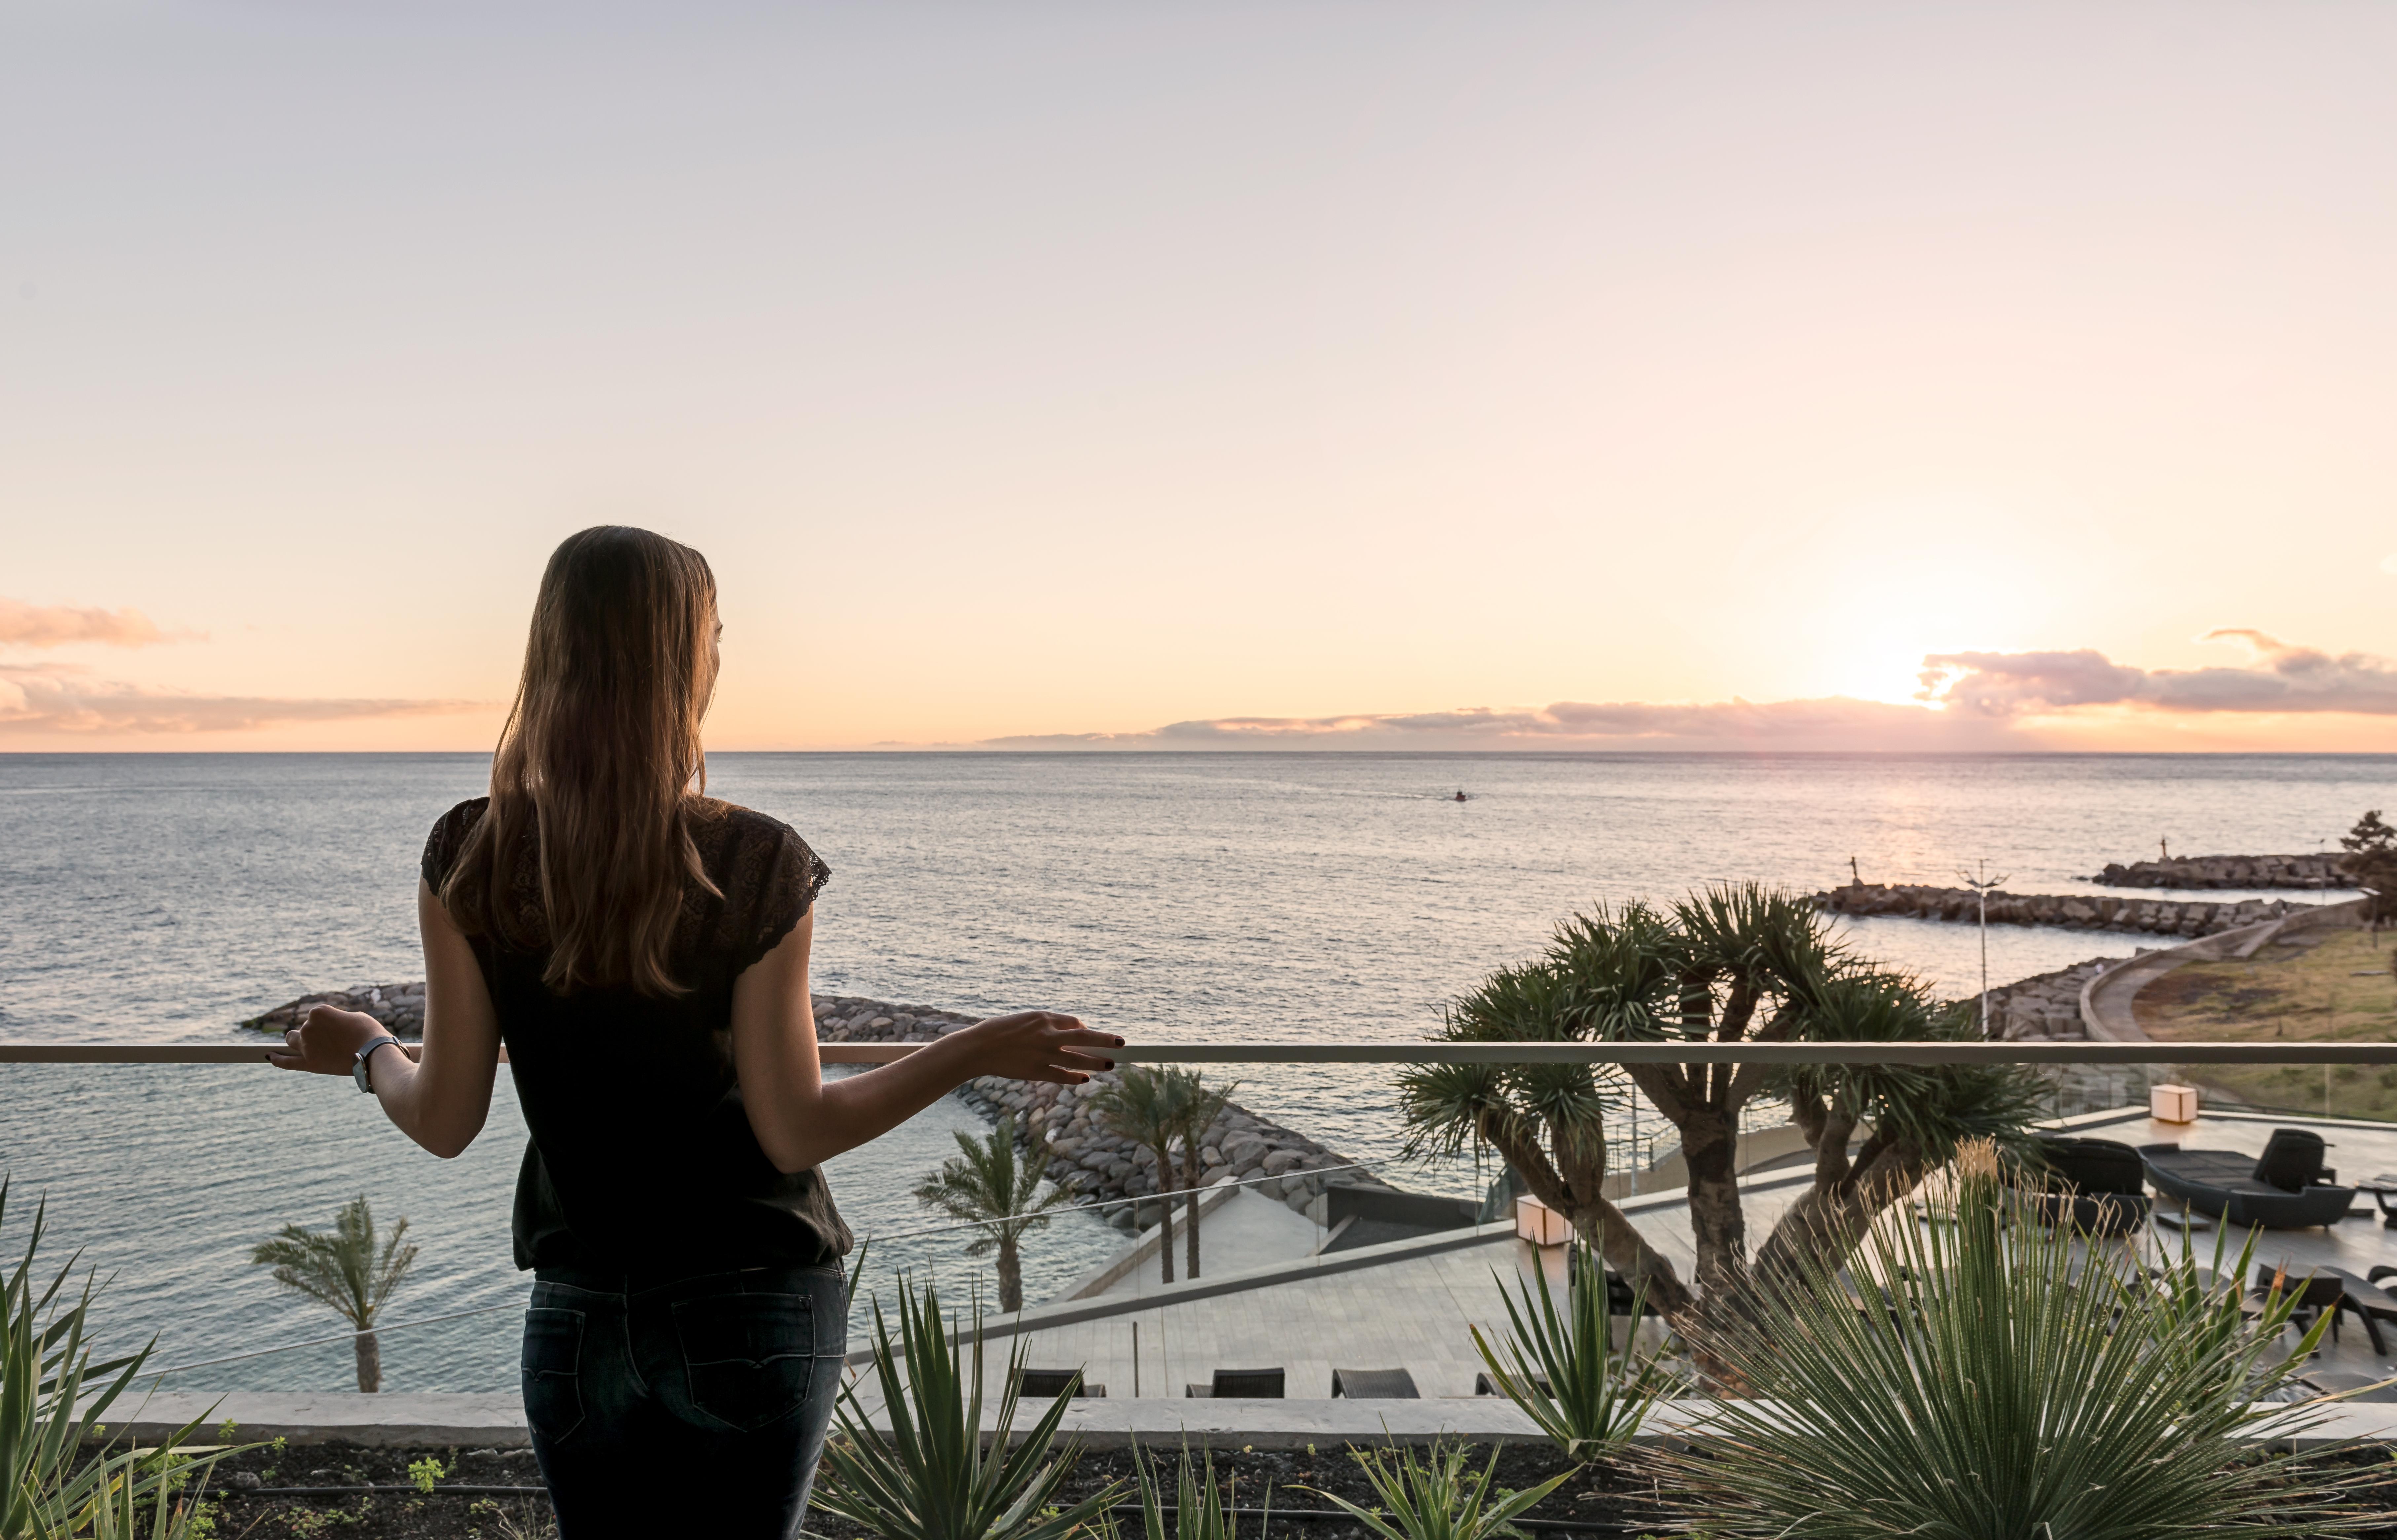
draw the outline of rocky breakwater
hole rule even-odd
[[[991,1118],[1012,1114],[1026,1142],[1045,1151],[1048,1175],[1089,1201],[1145,1198],[1159,1191],[1153,1153],[1109,1132],[1095,1120],[1088,1104],[1094,1088],[1118,1077],[1105,1073],[1082,1089],[984,1077],[968,1083],[958,1094]],[[1386,1188],[1389,1185],[1366,1171],[1328,1169],[1351,1165],[1349,1158],[1233,1103],[1201,1136],[1201,1156],[1211,1182],[1221,1175],[1256,1184],[1255,1190],[1306,1213],[1329,1182]],[[820,1042],[924,1042],[971,1024],[974,1017],[933,1007],[903,1005],[857,997],[814,996],[813,1002]],[[317,1003],[367,1013],[402,1038],[422,1038],[425,984],[419,981],[308,995],[242,1022],[241,1026],[277,1035],[299,1024]],[[1156,1223],[1155,1203],[1124,1204],[1108,1212],[1110,1221],[1126,1229]]]
[[[1997,891],[1988,894],[1988,919],[1993,923],[2129,931],[2192,939],[2283,917],[2311,906],[2279,901],[2207,902],[2123,898],[2108,895],[2027,895]],[[1847,916],[1907,917],[1958,922],[1976,922],[1980,913],[1978,895],[1968,890],[1921,885],[1851,884],[1814,894],[1812,902],[1824,910]]]
[[[1178,1171],[1158,1183],[1154,1153],[1110,1132],[1095,1118],[1089,1103],[1098,1088],[1118,1077],[1103,1073],[1082,1088],[984,1077],[967,1083],[958,1093],[988,1117],[1013,1116],[1026,1143],[1046,1152],[1048,1174],[1087,1201],[1143,1198],[1179,1185]],[[1369,1171],[1333,1169],[1353,1164],[1349,1158],[1232,1103],[1199,1139],[1208,1183],[1227,1176],[1305,1214],[1331,1183],[1388,1188]],[[817,997],[816,1011],[820,1040],[829,1042],[922,1042],[971,1024],[971,1018],[935,1008],[900,1005],[852,997]],[[1127,1231],[1157,1223],[1157,1204],[1125,1203],[1107,1212],[1111,1223]]]
[[[2326,890],[2349,887],[2351,879],[2340,869],[2341,856],[2328,853],[2282,855],[2206,855],[2136,862],[2127,864],[2110,863],[2088,880],[2105,886],[2149,889],[2214,890]]]
[[[413,1041],[422,1038],[425,1006],[425,984],[422,980],[409,983],[358,986],[356,990],[326,992],[304,996],[238,1024],[243,1027],[278,1035],[300,1024],[313,1007],[322,1004],[371,1015],[395,1036]]]
[[[2088,982],[2126,959],[2100,957],[1992,988],[1989,992],[1989,1019],[1996,1037],[2008,1041],[2039,1041],[2085,1038],[2086,1033],[2080,1009],[2080,996]],[[1978,996],[1966,996],[1963,1004],[1977,1008]]]

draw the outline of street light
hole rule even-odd
[[[1980,966],[1981,979],[1979,1011],[1981,1033],[1984,1040],[1992,1039],[1989,1001],[1989,975],[1987,944],[1987,904],[1989,893],[2002,886],[2008,878],[2003,875],[1994,880],[1987,878],[1987,863],[1984,857],[1979,863],[1979,877],[1960,871],[1959,876],[1964,886],[1975,892],[1978,904]]]

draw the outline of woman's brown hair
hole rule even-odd
[[[627,987],[655,998],[683,993],[670,968],[670,950],[688,883],[713,892],[687,824],[698,790],[705,788],[701,727],[713,690],[716,594],[712,571],[699,552],[643,529],[601,525],[569,537],[552,555],[540,584],[518,690],[493,757],[489,810],[468,836],[439,896],[451,917],[468,935],[492,935],[512,946],[550,951],[543,982],[561,995],[586,987]],[[537,872],[538,911],[524,902]]]

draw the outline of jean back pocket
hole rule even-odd
[[[544,1440],[554,1442],[569,1437],[584,1420],[580,1388],[580,1361],[585,1320],[583,1311],[536,1306],[527,1311],[521,1367],[522,1391],[528,1423]]]
[[[743,1432],[758,1431],[791,1415],[806,1401],[815,1369],[815,1324],[812,1299],[784,1292],[711,1295],[676,1302],[672,1309],[693,1407],[705,1416]]]

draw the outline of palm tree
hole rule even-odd
[[[984,1224],[983,1236],[966,1249],[969,1255],[984,1255],[996,1248],[1001,1310],[1013,1313],[1024,1307],[1018,1241],[1024,1232],[1049,1225],[1048,1211],[1070,1204],[1070,1193],[1055,1186],[1042,1197],[1043,1167],[1038,1160],[1019,1160],[1012,1117],[1003,1117],[986,1140],[978,1141],[961,1131],[954,1134],[962,1155],[946,1159],[938,1172],[914,1188],[913,1195],[923,1206],[961,1220]]]
[[[1194,1280],[1200,1277],[1200,1186],[1204,1174],[1202,1141],[1206,1132],[1224,1111],[1239,1086],[1237,1082],[1222,1087],[1209,1087],[1198,1071],[1171,1071],[1181,1083],[1179,1131],[1182,1145],[1182,1186],[1185,1189],[1186,1277]]]
[[[1094,1115],[1118,1134],[1149,1149],[1154,1154],[1158,1191],[1170,1191],[1172,1184],[1172,1146],[1182,1128],[1182,1109],[1192,1076],[1127,1065],[1118,1080],[1089,1099]],[[1162,1202],[1160,1245],[1161,1280],[1174,1282],[1172,1206],[1170,1199]]]
[[[375,1227],[367,1199],[362,1195],[337,1212],[331,1234],[288,1224],[276,1237],[254,1248],[252,1263],[273,1266],[275,1282],[330,1306],[354,1326],[357,1384],[361,1392],[375,1393],[381,1388],[380,1344],[372,1329],[378,1315],[418,1254],[418,1246],[403,1243],[409,1221],[400,1218],[378,1251]]]

